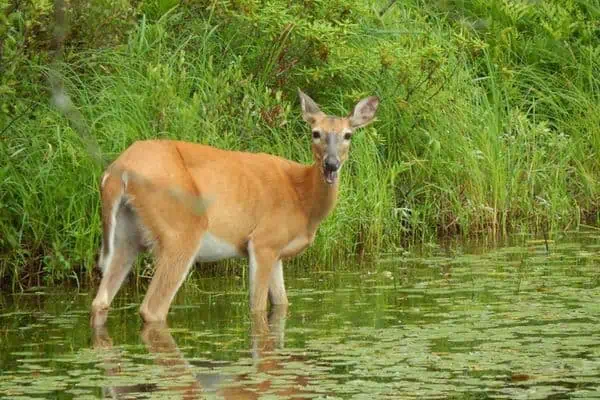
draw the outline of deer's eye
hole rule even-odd
[[[344,136],[344,140],[349,141],[351,139],[352,135],[351,133],[346,133]]]
[[[320,137],[320,132],[315,130],[315,131],[312,132],[312,135],[313,139],[319,139]]]

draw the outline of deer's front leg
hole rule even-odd
[[[248,243],[249,265],[249,285],[250,307],[253,312],[259,311],[263,311],[267,309],[267,300],[269,292],[269,288],[273,271],[277,262],[277,253],[268,247],[261,247],[252,240]]]
[[[279,305],[283,306],[288,304],[288,301],[284,281],[283,271],[283,267],[281,259],[276,261],[276,262],[273,268],[270,279],[269,288],[269,298],[272,305]]]

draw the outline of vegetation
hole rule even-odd
[[[67,90],[108,161],[137,139],[169,137],[211,144],[223,148],[270,152],[309,163],[309,132],[301,120],[295,91],[300,86],[330,113],[346,113],[358,98],[375,93],[382,99],[377,122],[355,137],[351,158],[342,175],[342,193],[336,212],[323,224],[315,244],[298,262],[315,268],[339,256],[376,254],[445,235],[502,234],[519,230],[548,232],[596,222],[599,204],[600,142],[600,0],[497,0],[379,1],[321,0],[283,1],[70,0],[68,10],[69,27],[61,63],[52,64],[57,41],[51,0],[0,0],[0,125],[0,278],[5,282],[44,283],[91,278],[100,240],[98,184],[102,169],[80,136],[82,131],[49,102],[48,72],[54,67],[62,75]]]

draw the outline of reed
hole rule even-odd
[[[389,1],[347,1],[290,3],[274,0],[259,6],[254,1],[181,3],[159,0],[143,0],[135,9],[126,1],[91,10],[112,15],[115,24],[92,35],[83,29],[87,15],[73,11],[74,21],[64,63],[59,66],[67,88],[105,157],[110,160],[136,139],[177,138],[232,149],[267,152],[309,163],[310,133],[301,120],[295,92],[299,86],[334,114],[347,109],[362,96],[376,93],[382,100],[376,123],[356,136],[348,164],[343,169],[339,206],[323,224],[313,247],[295,262],[298,268],[326,269],[336,260],[375,258],[381,252],[391,252],[449,235],[508,234],[516,231],[553,232],[597,222],[600,163],[600,86],[597,19],[600,1],[549,1],[542,4],[480,0],[472,2],[427,2],[415,0],[394,3],[381,17],[378,13]],[[40,31],[24,32],[23,15],[14,16],[6,0],[1,2],[10,17],[3,23],[10,40],[3,40],[0,130],[0,279],[15,290],[21,285],[53,284],[64,281],[84,283],[92,279],[100,238],[98,183],[102,170],[88,152],[77,130],[49,103],[45,77],[52,57]],[[33,27],[51,23],[51,9],[39,7]],[[335,262],[335,268],[345,268],[352,263]]]

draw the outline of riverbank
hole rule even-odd
[[[374,255],[450,235],[502,234],[518,231],[549,232],[597,223],[600,158],[600,68],[598,2],[552,1],[541,4],[486,1],[450,5],[444,2],[391,2],[309,1],[290,5],[285,1],[191,2],[148,0],[133,2],[96,2],[91,8],[78,5],[69,12],[71,23],[60,70],[68,91],[105,159],[111,160],[134,140],[149,138],[178,138],[226,148],[272,153],[303,162],[310,162],[310,132],[301,120],[295,91],[300,87],[331,113],[343,113],[362,96],[376,94],[382,99],[377,122],[354,137],[351,157],[341,176],[342,187],[337,208],[321,227],[314,246],[296,262],[320,266],[350,254]],[[38,275],[45,284],[92,278],[100,241],[98,185],[102,170],[72,123],[50,104],[47,80],[53,45],[53,13],[49,5],[22,2],[4,12],[0,88],[0,279],[7,284]]]

